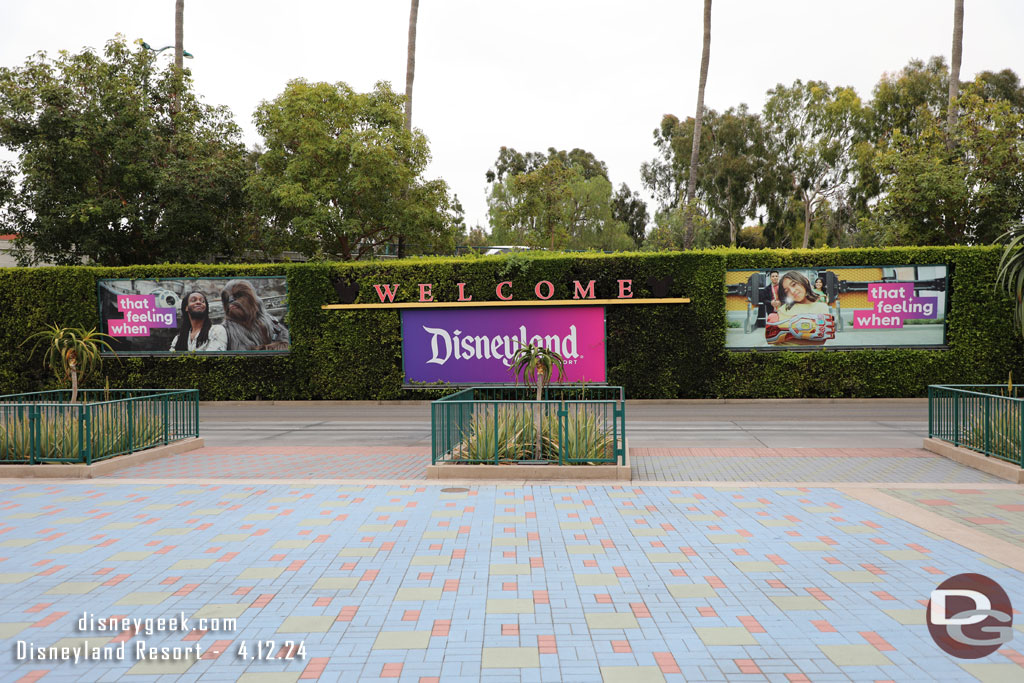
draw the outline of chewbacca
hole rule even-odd
[[[250,282],[243,280],[231,280],[225,286],[221,294],[225,317],[224,327],[227,333],[227,350],[288,350],[290,339],[288,330],[284,323],[274,319],[266,309]]]

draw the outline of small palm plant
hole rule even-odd
[[[530,344],[517,348],[510,361],[510,371],[519,383],[520,375],[527,384],[535,383],[537,388],[537,401],[542,400],[544,384],[551,380],[553,372],[557,370],[558,376],[553,381],[558,381],[565,377],[564,360],[558,352]]]
[[[54,324],[28,337],[23,344],[36,340],[32,350],[33,355],[40,345],[45,345],[46,350],[43,360],[43,366],[49,368],[61,383],[70,380],[71,388],[71,403],[77,403],[79,380],[83,381],[101,366],[101,353],[103,349],[114,351],[107,340],[113,339],[105,334],[98,332],[95,328],[88,330],[76,327],[64,327]]]
[[[545,383],[552,381],[559,382],[565,375],[564,360],[558,352],[531,344],[517,348],[510,361],[510,371],[518,383],[521,376],[527,384],[535,383],[537,388],[536,401],[541,402]],[[542,417],[538,406],[536,418],[534,422],[536,426],[536,436],[535,459],[541,459],[542,451]],[[556,371],[558,376],[551,380]]]

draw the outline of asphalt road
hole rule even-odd
[[[738,402],[626,402],[627,433],[630,447],[748,447],[919,448],[927,434],[927,400],[849,400],[843,401],[785,400]],[[200,408],[200,433],[208,445],[430,447],[430,408],[428,403],[297,403],[203,404]]]

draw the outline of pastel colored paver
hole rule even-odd
[[[872,645],[848,644],[850,645],[818,645],[819,649],[837,666],[843,667],[850,666],[884,666],[891,665],[892,661]]]
[[[695,630],[698,636],[704,644],[709,646],[726,645],[734,646],[737,645],[757,645],[757,640],[750,633],[747,629],[740,627],[697,627]]]
[[[585,616],[588,628],[592,630],[603,629],[628,629],[639,628],[639,624],[635,616],[631,613],[586,613]]]
[[[486,614],[531,614],[535,612],[533,600],[527,599],[509,598],[511,599],[487,599],[486,604]]]
[[[521,668],[540,668],[540,661],[538,648],[532,647],[484,647],[482,654],[481,667],[485,669],[496,668],[500,669]]]
[[[335,622],[335,616],[288,616],[281,624],[277,631],[279,633],[301,633],[328,632]]]
[[[377,636],[372,647],[373,650],[410,649],[426,649],[430,643],[431,631],[382,631]]]
[[[665,683],[666,680],[658,666],[601,666],[600,671],[602,683]]]

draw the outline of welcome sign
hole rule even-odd
[[[512,357],[518,348],[529,343],[558,352],[565,361],[565,382],[605,383],[606,379],[605,332],[604,310],[600,307],[562,307],[532,308],[524,307],[503,309],[408,309],[402,311],[403,364],[406,383],[505,384],[516,381],[510,370]]]

